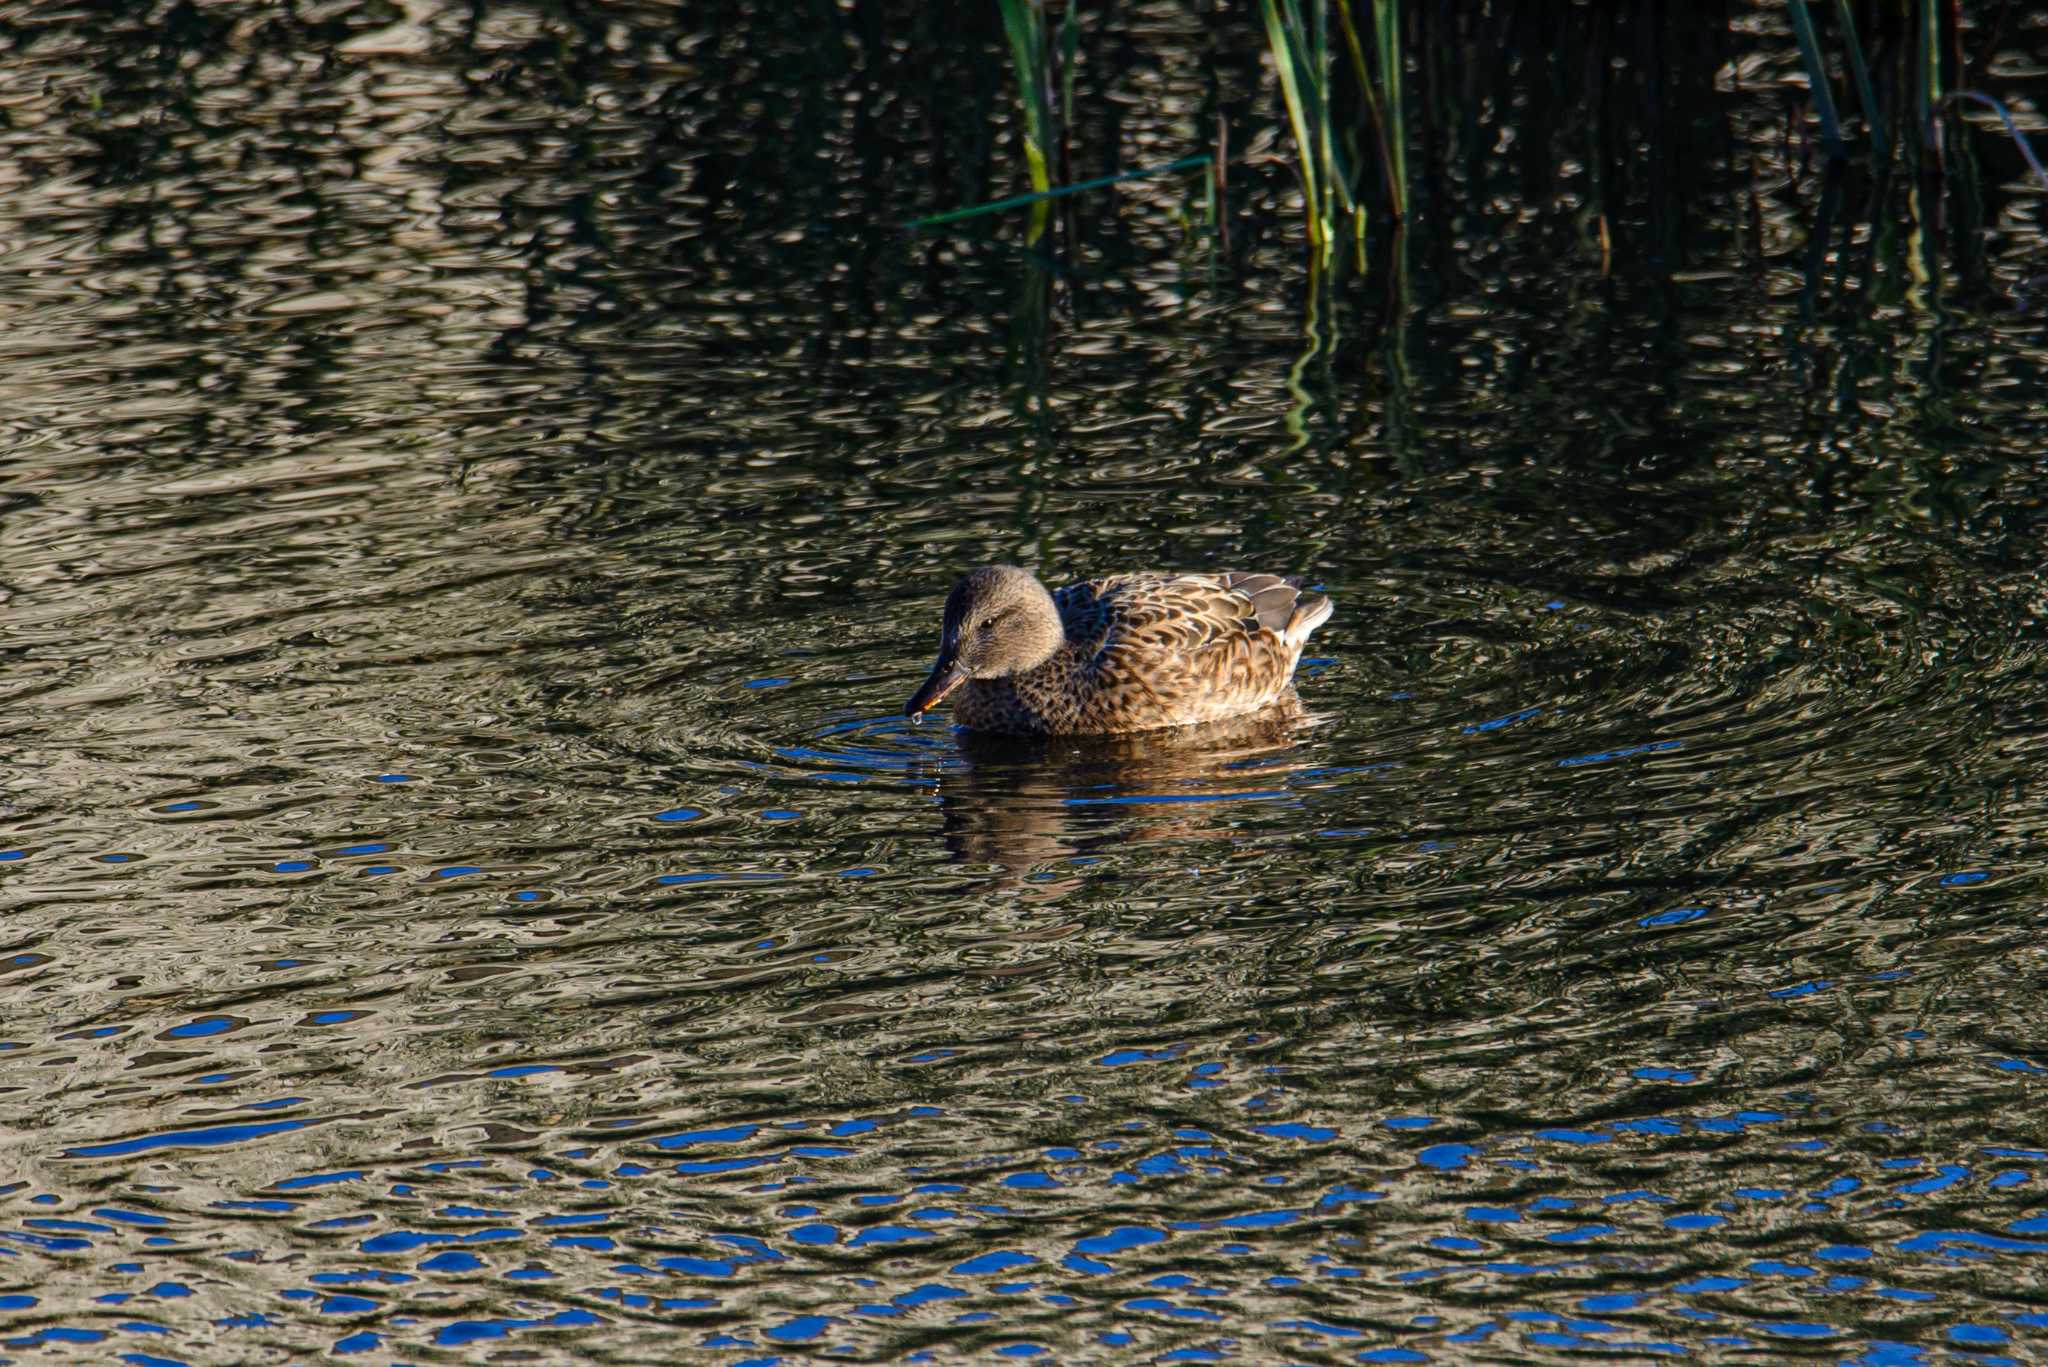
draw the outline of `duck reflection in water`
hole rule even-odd
[[[1312,722],[1291,689],[1257,713],[1198,726],[1106,737],[1013,737],[962,730],[955,732],[964,764],[942,774],[937,790],[948,853],[958,863],[995,866],[1021,884],[1033,873],[1053,875],[1027,881],[1034,896],[1059,897],[1078,883],[1069,861],[1105,848],[1169,841],[1233,841],[1246,805],[1268,802],[1285,790]]]

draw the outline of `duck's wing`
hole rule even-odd
[[[1218,574],[1127,574],[1072,586],[1056,595],[1071,640],[1078,645],[1092,645],[1098,658],[1106,652],[1145,656],[1202,657],[1213,651],[1242,652],[1248,647],[1278,646],[1291,652],[1330,614],[1330,601],[1318,594],[1303,598],[1300,580],[1268,574],[1231,572]]]

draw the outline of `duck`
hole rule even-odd
[[[937,661],[904,708],[914,722],[950,697],[955,721],[970,731],[1023,736],[1115,735],[1201,724],[1258,711],[1287,695],[1306,640],[1334,611],[1329,597],[1304,591],[1301,578],[1264,573],[1127,572],[1050,590],[1028,569],[988,564],[961,577],[947,596]]]

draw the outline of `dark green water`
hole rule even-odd
[[[935,46],[862,6],[766,21],[749,13],[428,4],[0,10],[0,396],[0,936],[0,1341],[9,1361],[956,1361],[1561,1361],[1575,1356],[2025,1362],[2048,1356],[2048,1012],[2043,995],[2046,242],[2011,144],[1986,125],[1943,226],[1901,215],[1907,188],[1824,180],[1780,134],[1795,53],[1776,10],[1728,43],[1741,80],[1691,91],[1682,168],[1617,141],[1605,187],[1616,249],[1604,279],[1582,174],[1536,183],[1494,136],[1437,146],[1450,174],[1411,241],[1311,297],[1284,164],[1243,171],[1225,257],[1182,221],[1200,195],[1169,179],[1086,201],[1050,275],[1000,222],[989,237],[903,237],[886,224],[1014,190],[996,30]],[[987,749],[897,714],[928,663],[949,578],[995,558],[1063,577],[1161,566],[1301,572],[1335,598],[1292,721],[1110,746]],[[1251,47],[1206,94],[1201,54],[1237,30],[1166,5],[1121,12],[1129,44],[1097,38],[1088,145],[1134,164],[1180,156],[1218,98],[1242,128],[1278,117]],[[2026,115],[2048,33],[2024,7],[1985,78]],[[1599,141],[1567,112],[1537,130],[1565,153]],[[1481,63],[1473,86],[1543,82]]]

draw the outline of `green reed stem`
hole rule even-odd
[[[1260,0],[1267,36],[1297,145],[1310,241],[1319,254],[1327,252],[1335,237],[1339,213],[1356,217],[1357,208],[1329,105],[1329,57],[1328,0],[1314,0],[1313,21],[1305,17],[1299,0]]]
[[[1789,0],[1789,8],[1797,41],[1809,78],[1810,90],[1821,121],[1823,138],[1830,160],[1839,161],[1846,158],[1845,144],[1827,72],[1806,0]]]
[[[1262,0],[1261,6],[1269,42],[1299,153],[1299,171],[1303,186],[1307,224],[1311,243],[1320,253],[1328,247],[1329,233],[1324,217],[1314,149],[1317,145],[1310,132],[1314,117],[1310,105],[1310,85],[1294,37],[1283,20],[1276,0]]]
[[[1887,132],[1848,0],[1835,0],[1835,7],[1871,146],[1879,159],[1888,159],[1889,152]]]
[[[1405,217],[1405,183],[1396,170],[1396,156],[1374,67],[1369,67],[1357,29],[1350,12],[1349,0],[1336,0],[1337,11],[1355,77],[1365,99],[1379,153],[1382,176],[1394,217]]]
[[[1042,196],[1051,189],[1050,152],[1054,145],[1049,90],[1048,52],[1041,10],[1037,0],[998,0],[1016,71],[1025,119],[1025,147],[1029,178],[1035,193]],[[1034,211],[1028,240],[1035,243],[1043,234],[1049,217],[1042,203]]]
[[[1924,147],[1939,154],[1939,135],[1937,122],[1941,98],[1941,68],[1939,0],[1920,0],[1920,19],[1916,57],[1918,66],[1916,85],[1918,110]]]
[[[1326,186],[1334,188],[1337,178],[1333,173],[1334,153],[1332,121],[1328,104],[1329,51],[1328,38],[1328,3],[1314,3],[1310,42],[1310,60],[1320,108],[1317,129],[1319,166]]]
[[[1375,33],[1380,65],[1381,101],[1384,105],[1383,150],[1387,156],[1387,174],[1395,216],[1405,216],[1406,145],[1403,88],[1403,57],[1401,47],[1399,0],[1374,0]]]

